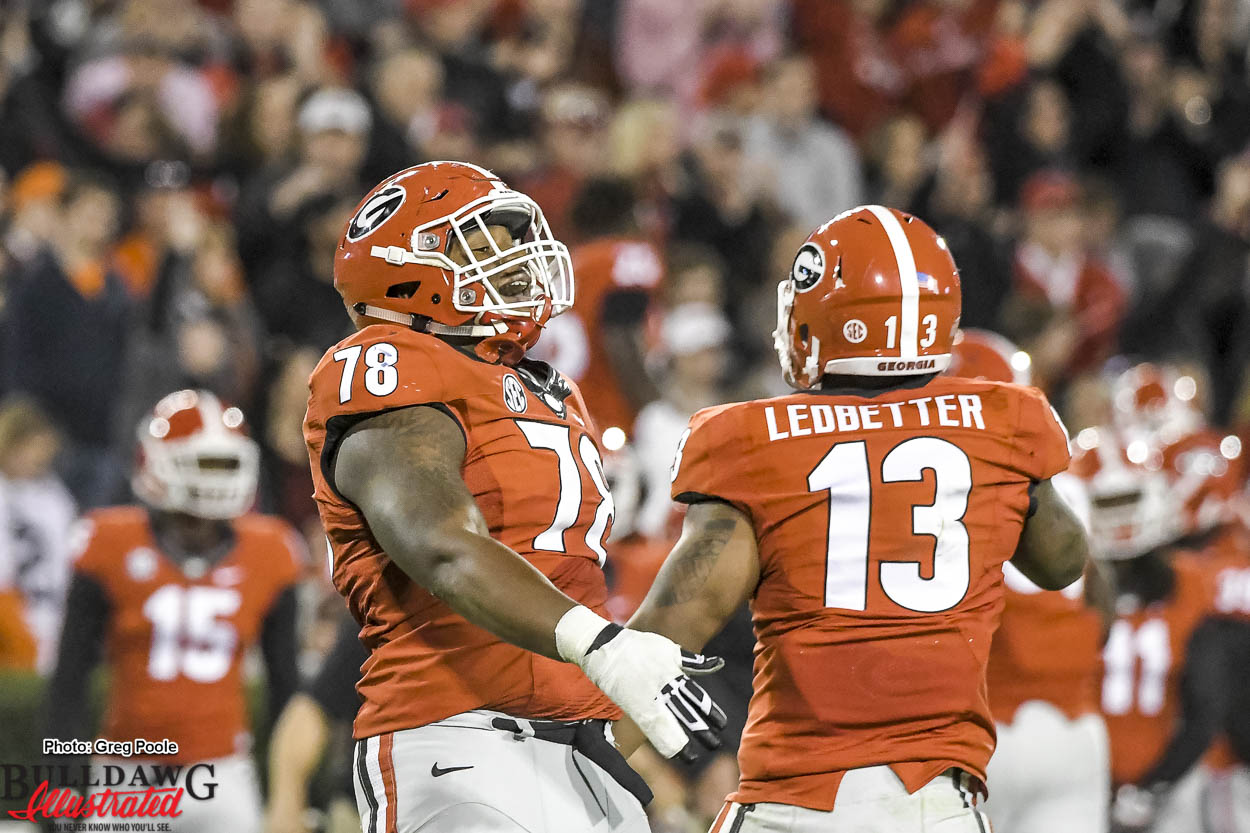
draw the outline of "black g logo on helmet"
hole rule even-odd
[[[398,210],[405,200],[406,192],[402,186],[392,185],[379,191],[367,200],[352,219],[347,230],[346,239],[351,242],[357,242],[375,231],[389,219]]]
[[[803,245],[798,251],[791,270],[791,277],[797,291],[804,292],[813,288],[822,279],[825,269],[825,264],[823,254],[818,246],[809,242]]]

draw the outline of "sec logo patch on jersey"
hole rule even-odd
[[[523,385],[515,375],[508,374],[503,377],[503,397],[506,406],[515,413],[524,413],[528,406],[528,399]]]

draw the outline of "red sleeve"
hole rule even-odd
[[[725,406],[703,410],[693,416],[678,445],[671,472],[671,495],[673,500],[682,503],[696,503],[709,498],[727,502],[749,515],[748,490],[743,484],[749,480],[741,455],[736,455],[736,465],[727,465],[728,448],[741,446],[734,438],[737,421],[734,412]]]
[[[71,529],[69,542],[74,571],[88,575],[102,585],[107,587],[113,564],[113,555],[116,549],[111,543],[113,536],[109,535],[110,519],[101,517],[100,511],[92,511],[83,516]]]
[[[1067,469],[1071,458],[1067,431],[1060,417],[1040,390],[1020,387],[1019,391],[1021,396],[1016,435],[1016,447],[1020,453],[1018,465],[1021,471],[1034,481],[1046,480]]]
[[[354,424],[372,415],[410,406],[430,405],[446,413],[465,431],[464,419],[441,370],[454,348],[431,336],[398,326],[376,325],[364,329],[327,351],[309,378],[310,395],[305,424],[305,438],[327,484],[333,485],[333,462],[340,440]]]

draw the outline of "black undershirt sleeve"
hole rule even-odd
[[[297,663],[298,649],[297,627],[298,611],[296,585],[292,584],[283,589],[272,604],[264,620],[260,644],[266,668],[269,716],[274,721],[298,686],[299,678]]]
[[[354,687],[360,677],[360,668],[369,657],[369,653],[359,639],[359,625],[350,617],[345,616],[339,626],[335,643],[315,677],[306,684],[304,690],[333,721],[349,721],[353,719],[361,703]]]
[[[47,684],[41,738],[80,739],[88,737],[88,698],[90,693],[92,674],[102,655],[103,643],[111,613],[111,604],[103,584],[83,572],[75,572],[71,579],[65,606],[66,614],[61,632],[56,666]],[[48,762],[71,765],[82,761],[58,756]]]
[[[1216,619],[1207,619],[1195,630],[1188,643],[1181,684],[1181,715],[1176,729],[1161,758],[1142,780],[1142,786],[1173,785],[1198,762],[1218,733],[1225,725],[1230,704],[1230,697],[1225,623]]]
[[[642,323],[650,303],[650,296],[645,291],[625,289],[618,289],[605,296],[600,305],[601,312],[600,323],[611,326],[636,327]]]
[[[1250,692],[1250,621],[1242,620],[1226,620],[1225,625],[1230,656],[1229,667],[1229,689],[1244,698],[1246,692]],[[1250,709],[1243,706],[1229,707],[1226,727],[1229,739],[1235,753],[1241,762],[1250,762]]]

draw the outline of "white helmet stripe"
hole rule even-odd
[[[918,357],[919,303],[919,284],[914,255],[902,225],[889,209],[878,205],[863,206],[880,221],[888,237],[895,255],[901,286],[901,311],[899,321],[899,339],[900,359],[910,359]]]
[[[213,394],[207,391],[197,391],[197,408],[202,421],[205,433],[211,435],[218,435],[226,432],[223,421],[224,409],[219,399]]]

